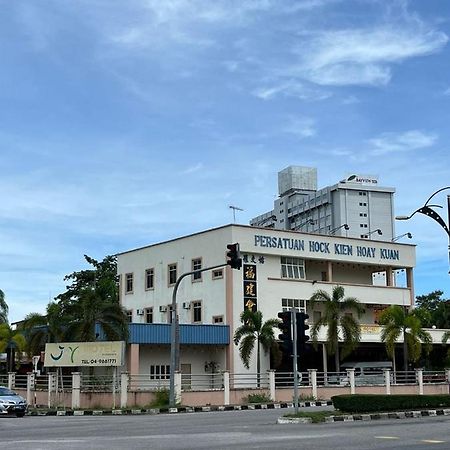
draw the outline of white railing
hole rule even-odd
[[[28,404],[36,404],[36,394],[40,392],[42,405],[42,393],[46,398],[45,390],[48,395],[48,406],[59,407],[63,405],[71,404],[73,409],[81,406],[83,399],[97,394],[106,398],[110,398],[114,409],[118,406],[126,407],[130,398],[136,399],[135,393],[142,392],[142,399],[150,400],[153,392],[169,388],[169,379],[163,378],[155,379],[151,375],[123,373],[119,376],[94,376],[75,373],[69,375],[54,372],[35,377],[34,374],[22,375],[8,374],[4,384],[13,389],[19,389],[21,393],[26,392]],[[442,371],[424,371],[420,369],[413,371],[396,371],[384,370],[361,375],[353,369],[340,372],[319,372],[314,369],[299,374],[298,385],[301,390],[300,396],[316,398],[326,398],[343,393],[357,393],[360,388],[374,387],[373,393],[390,394],[396,386],[407,386],[409,392],[418,394],[431,393],[448,393],[450,388],[450,370]],[[230,404],[230,398],[236,399],[237,391],[263,390],[268,392],[273,400],[283,400],[292,399],[292,390],[294,386],[294,374],[290,372],[280,372],[268,371],[264,373],[234,373],[224,372],[218,373],[184,374],[177,372],[175,376],[175,387],[177,398],[181,401],[184,392],[191,399],[195,398],[195,393],[216,391],[213,399],[222,401],[224,405]]]

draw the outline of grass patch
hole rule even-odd
[[[243,397],[247,404],[248,403],[271,403],[272,401],[271,397],[265,393],[256,393],[254,394],[250,394],[246,397]]]
[[[297,414],[293,413],[289,413],[284,415],[284,417],[291,418],[311,418],[313,424],[314,423],[318,423],[325,422],[325,418],[331,416],[342,415],[342,413],[335,411],[316,411],[312,412],[298,412]]]

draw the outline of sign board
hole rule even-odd
[[[113,366],[122,366],[124,363],[124,341],[108,341],[106,342],[83,342],[61,343],[47,343],[45,349],[45,355],[44,366],[49,367],[84,367]]]

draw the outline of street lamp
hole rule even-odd
[[[342,224],[344,225],[340,225],[340,226],[333,229],[329,231],[330,236],[331,235],[335,234],[335,232],[342,228],[344,228],[344,230],[348,231],[349,229],[349,225],[347,224]]]
[[[391,242],[395,242],[403,237],[407,236],[410,240],[412,238],[412,234],[410,232],[406,232],[408,233],[405,233],[396,237],[394,237],[391,241]]]
[[[418,209],[408,216],[395,216],[396,220],[408,220],[417,213],[420,213],[430,217],[438,223],[446,232],[449,238],[448,253],[449,251],[449,265],[450,263],[450,236],[449,225],[446,224],[444,220],[437,212],[432,209],[433,207],[438,208],[442,208],[442,205],[429,205],[430,200],[437,194],[445,190],[450,189],[449,185],[438,190],[431,195],[422,207]],[[448,220],[450,225],[450,195],[447,196]]]
[[[371,234],[376,233],[379,235],[382,235],[383,234],[381,230],[382,229],[376,229],[372,231],[369,232],[369,234],[368,232],[366,236],[369,237]]]

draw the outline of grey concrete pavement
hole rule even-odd
[[[2,447],[39,450],[74,449],[184,449],[306,449],[310,450],[327,449],[337,450],[408,449],[426,450],[439,448],[450,449],[449,416],[369,422],[356,422],[310,425],[276,425],[276,419],[287,410],[252,411],[223,412],[148,416],[50,417],[26,417],[22,419],[0,417],[0,436]]]

